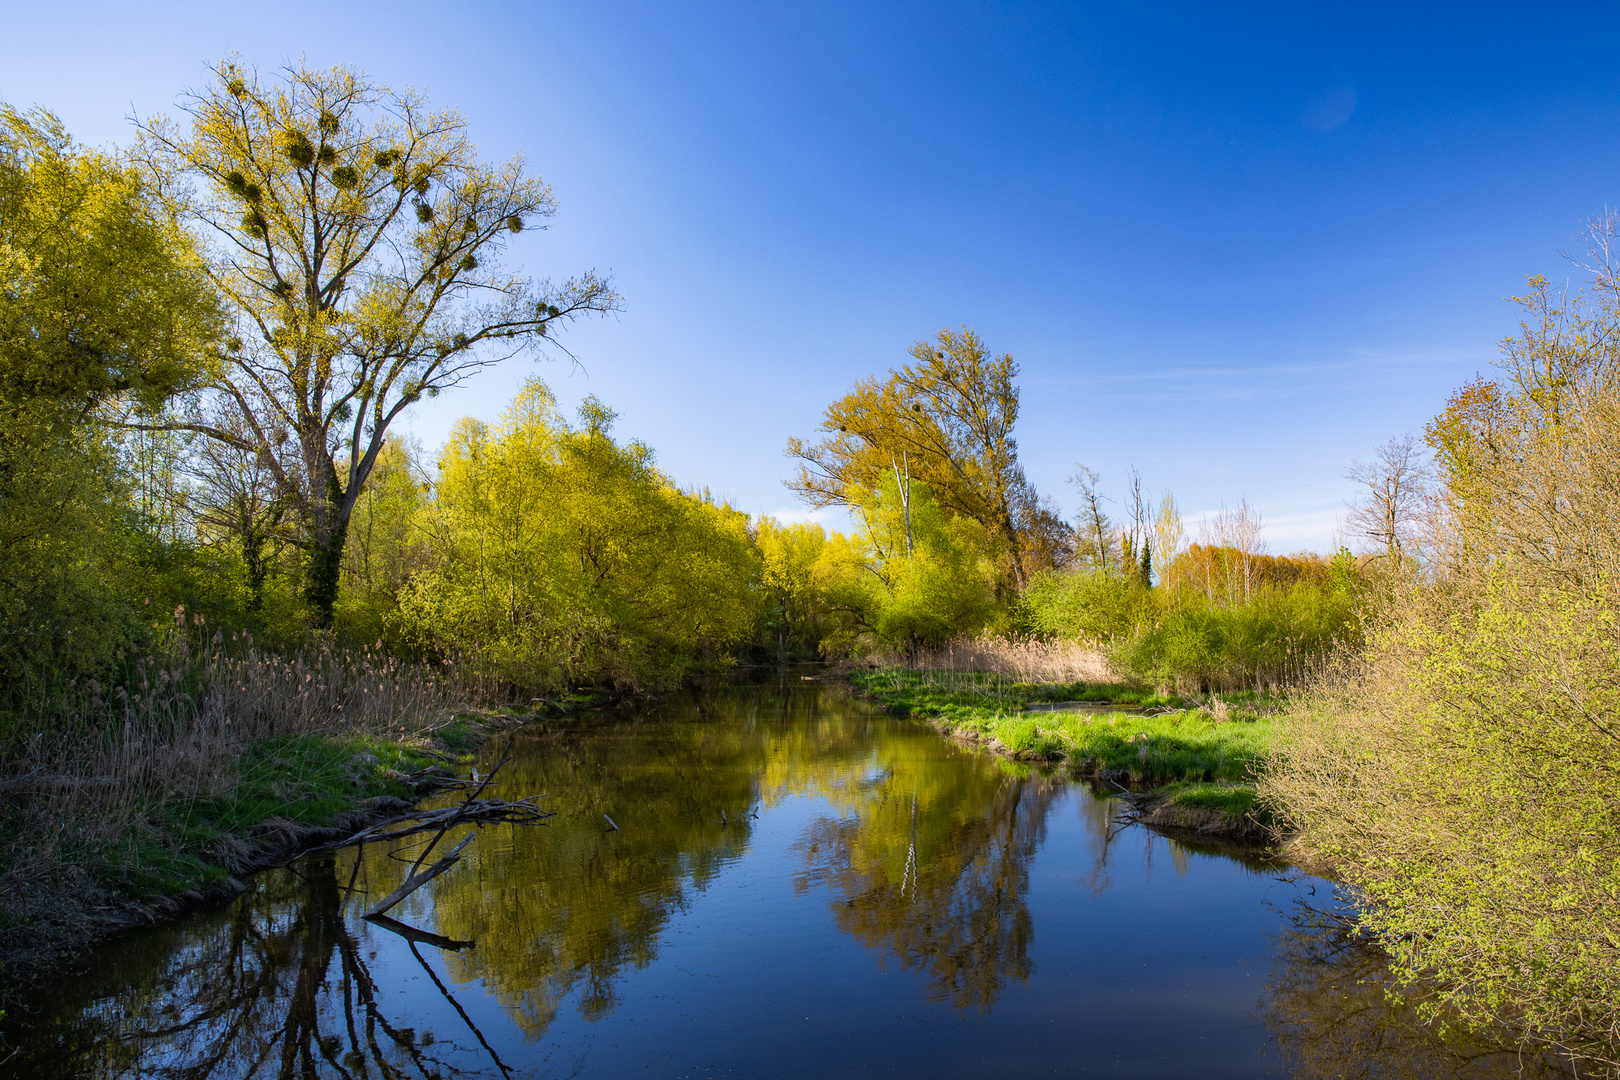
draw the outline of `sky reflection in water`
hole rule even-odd
[[[546,791],[559,814],[544,826],[487,826],[461,863],[393,911],[414,939],[339,910],[350,878],[374,896],[394,888],[407,866],[382,846],[311,859],[266,876],[231,907],[119,940],[31,1016],[9,1016],[3,1036],[21,1052],[2,1069],[22,1077],[722,1076],[993,1075],[1493,1077],[1515,1074],[1518,1058],[1483,1047],[1444,1044],[1383,997],[1379,962],[1312,913],[1333,908],[1328,884],[1257,858],[1198,851],[1113,818],[1114,804],[1063,778],[957,745],[852,700],[842,687],[778,683],[709,689],[653,713],[605,720],[568,733],[519,732],[502,783],[507,798]]]

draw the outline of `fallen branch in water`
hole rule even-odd
[[[513,801],[493,799],[469,799],[458,805],[430,811],[406,813],[375,823],[345,839],[329,844],[334,849],[360,844],[396,839],[454,823],[484,823],[497,822],[530,823],[544,820],[554,814],[533,804],[545,795],[539,795]],[[381,831],[406,822],[415,822],[407,827],[388,831]]]
[[[403,817],[391,823],[380,823],[357,834],[344,843],[364,843],[368,840],[399,837],[437,827],[436,833],[417,858],[402,884],[367,912],[367,919],[378,918],[424,884],[446,871],[459,861],[461,853],[477,833],[469,833],[446,855],[424,870],[420,869],[427,858],[452,827],[462,823],[488,821],[542,820],[550,815],[527,800],[511,802],[478,798],[510,758],[511,742],[509,737],[501,757],[467,797],[458,806]],[[379,835],[374,831],[389,824],[398,824],[400,820],[415,820],[418,824],[406,829]]]
[[[413,870],[402,884],[367,912],[367,918],[375,918],[379,917],[421,886],[449,869],[459,861],[461,852],[475,837],[476,833],[469,833],[444,857],[437,861],[428,870],[418,873]]]

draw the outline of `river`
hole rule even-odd
[[[31,1078],[444,1077],[1267,1076],[1488,1077],[1520,1075],[1514,1054],[1442,1039],[1387,996],[1378,955],[1342,937],[1333,886],[1258,853],[1212,849],[1118,821],[1121,805],[1074,779],[957,744],[854,699],[846,688],[774,672],[768,681],[708,686],[651,709],[600,716],[566,729],[520,728],[498,782],[504,798],[545,793],[545,824],[483,826],[459,864],[392,911],[407,932],[363,920],[364,898],[343,905],[349,882],[375,898],[396,887],[413,855],[386,844],[313,857],[256,877],[238,901],[177,923],[115,937],[37,1002],[0,1022],[0,1074]],[[506,737],[485,746],[486,770]]]

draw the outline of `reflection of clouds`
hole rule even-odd
[[[1289,1075],[1304,1077],[1375,1076],[1392,1080],[1491,1080],[1511,1077],[1527,1080],[1567,1076],[1548,1056],[1489,1038],[1442,1031],[1442,1023],[1422,1024],[1417,1010],[1432,999],[1399,995],[1382,952],[1351,933],[1346,905],[1317,889],[1314,896],[1301,892],[1286,912],[1261,1014],[1288,1066]]]

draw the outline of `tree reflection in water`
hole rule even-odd
[[[1033,774],[1018,776],[993,770],[972,813],[963,804],[924,805],[915,789],[906,798],[903,781],[893,775],[850,816],[820,819],[799,844],[808,868],[795,880],[796,889],[826,888],[834,895],[829,907],[838,929],[903,966],[928,973],[929,1000],[987,1013],[1010,981],[1026,981],[1035,968],[1028,953],[1034,934],[1026,899],[1030,863],[1044,836],[1046,815],[1060,785]],[[943,818],[942,828],[925,827],[936,816]]]
[[[146,935],[79,989],[93,1002],[87,1009],[79,993],[62,1000],[62,1015],[48,1025],[52,1038],[28,1040],[8,1066],[22,1077],[161,1077],[176,1080],[207,1080],[244,1077],[458,1077],[510,1075],[411,941],[408,948],[465,1022],[455,1032],[420,1031],[392,1020],[360,942],[343,919],[343,893],[332,858],[306,860],[297,870],[268,874],[262,886],[213,919],[208,933],[189,926]]]
[[[731,691],[664,707],[655,718],[616,718],[559,732],[522,731],[501,781],[503,798],[546,792],[559,815],[542,826],[486,826],[459,865],[404,901],[392,914],[406,924],[366,923],[344,901],[350,884],[374,897],[399,884],[410,857],[376,844],[267,875],[230,908],[110,944],[92,975],[64,988],[37,1016],[8,1015],[6,1037],[23,1048],[4,1070],[19,1077],[306,1078],[506,1076],[499,1053],[536,1065],[520,1041],[548,1035],[567,1054],[582,1036],[552,1030],[565,1007],[592,1021],[613,1015],[630,974],[652,965],[702,891],[756,843],[756,815],[782,808],[792,838],[758,864],[782,874],[843,935],[890,964],[919,974],[930,1002],[982,1018],[1035,972],[1030,870],[1061,800],[1081,818],[1059,857],[1079,878],[1078,906],[1112,887],[1146,888],[1165,841],[1116,820],[1117,803],[1087,797],[1036,769],[957,746],[921,727],[885,718],[829,690]],[[1299,1075],[1481,1078],[1503,1072],[1500,1049],[1439,1040],[1386,998],[1379,960],[1296,914],[1281,937],[1263,1018]],[[1196,847],[1170,842],[1168,872],[1184,876]],[[1228,853],[1269,878],[1277,864]]]
[[[1421,1023],[1413,1000],[1396,993],[1383,954],[1352,934],[1339,906],[1318,907],[1331,898],[1320,895],[1326,886],[1318,882],[1315,893],[1299,896],[1287,911],[1261,1015],[1294,1076],[1399,1080],[1482,1080],[1505,1077],[1539,1080],[1569,1076],[1552,1056],[1534,1047],[1519,1047],[1447,1029],[1443,1022]]]

